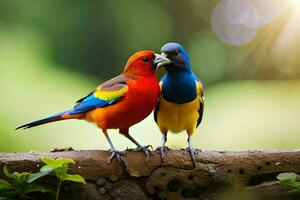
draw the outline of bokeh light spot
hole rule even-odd
[[[223,41],[230,44],[237,45],[243,45],[248,43],[254,38],[256,33],[256,29],[249,27],[244,24],[247,17],[247,15],[241,17],[237,17],[237,19],[233,20],[233,18],[237,16],[234,13],[228,17],[227,18],[226,14],[231,12],[231,8],[227,7],[231,5],[231,3],[227,0],[223,0],[218,4],[213,12],[211,20],[212,26],[212,28],[216,35]],[[237,9],[235,5],[233,9]],[[251,24],[250,22],[247,23]]]
[[[228,0],[227,5],[226,3],[225,13],[228,20],[233,24],[242,24],[251,28],[257,28],[259,25],[259,14],[257,10],[253,4],[250,1],[246,0]]]

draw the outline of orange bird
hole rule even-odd
[[[115,156],[121,163],[121,152],[117,151],[111,141],[107,132],[108,129],[119,129],[119,133],[125,136],[137,146],[137,150],[143,151],[146,155],[146,159],[149,160],[149,146],[143,146],[130,136],[129,132],[129,128],[133,125],[139,122],[148,116],[152,111],[158,101],[160,90],[155,71],[158,66],[169,62],[168,59],[149,50],[144,50],[136,53],[129,58],[122,74],[119,75],[102,84],[86,96],[78,100],[74,108],[64,112],[20,126],[16,129],[24,128],[25,129],[44,124],[69,119],[82,119],[96,124],[103,132],[111,148],[110,150],[112,153],[108,160],[109,164]]]

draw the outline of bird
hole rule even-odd
[[[187,138],[188,146],[185,152],[189,152],[194,166],[196,166],[196,153],[192,146],[192,139],[191,137],[202,120],[204,108],[204,94],[202,81],[191,71],[191,65],[188,53],[182,45],[173,41],[162,46],[161,51],[161,55],[169,59],[171,61],[159,65],[164,67],[166,71],[166,75],[162,77],[160,83],[161,91],[161,95],[158,103],[154,110],[154,119],[158,126],[162,135],[162,145],[160,149],[161,158],[164,162],[165,153],[167,149],[165,145],[167,141],[167,135],[168,131],[175,133],[186,131],[188,137]]]
[[[122,158],[123,153],[116,150],[108,134],[108,129],[119,129],[119,133],[123,135],[137,146],[137,150],[142,151],[146,154],[146,160],[149,160],[149,146],[144,146],[137,142],[129,133],[129,128],[133,125],[141,121],[149,115],[153,110],[158,101],[160,93],[160,89],[156,74],[156,69],[158,65],[169,62],[168,59],[150,50],[143,50],[135,53],[129,58],[121,74],[103,83],[87,95],[77,101],[75,106],[71,109],[33,122],[22,125],[15,129],[26,129],[53,122],[71,119],[81,119],[95,124],[100,129],[101,129],[110,147],[111,154],[107,161],[109,165],[115,156],[119,162],[125,161]]]

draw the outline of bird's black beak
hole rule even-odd
[[[170,58],[169,60],[166,56],[158,54],[155,54],[155,58],[153,64],[157,69],[158,67],[166,65],[171,63]]]
[[[164,65],[165,69],[168,71],[181,70],[185,70],[185,65],[184,67],[185,63],[183,59],[182,58],[182,57],[179,56],[178,57],[176,52],[163,52],[162,51],[161,56],[168,58],[170,62],[165,64]]]

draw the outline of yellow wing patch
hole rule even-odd
[[[202,94],[203,94],[203,84],[201,82],[197,81],[196,81],[197,95]]]
[[[112,99],[121,98],[119,97],[123,96],[127,93],[128,89],[127,85],[126,87],[125,85],[124,87],[118,90],[106,91],[99,89],[101,90],[97,90],[94,92],[94,96],[100,99],[105,100],[114,100]]]
[[[159,82],[160,90],[162,91],[163,82],[161,81]]]

